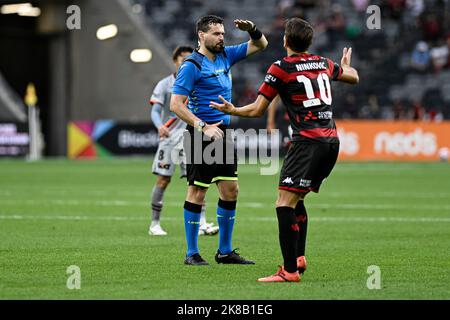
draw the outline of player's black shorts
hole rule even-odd
[[[284,161],[280,176],[279,185],[279,190],[286,190],[301,193],[305,193],[310,191],[319,192],[320,186],[323,180],[329,176],[336,162],[339,151],[339,143],[312,143],[292,142]]]
[[[199,132],[191,126],[188,126],[185,134],[183,143],[186,156],[187,180],[189,185],[193,185],[204,188],[208,188],[211,184],[220,181],[238,181],[237,168],[237,154],[234,141],[233,130],[229,129],[225,126],[218,126],[225,134],[224,138],[215,141],[210,139],[203,134]]]

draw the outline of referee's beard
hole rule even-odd
[[[225,43],[221,42],[215,45],[211,45],[205,44],[206,49],[208,49],[211,53],[218,54],[223,52],[224,50],[224,44]]]

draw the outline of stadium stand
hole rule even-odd
[[[9,85],[4,77],[0,71],[0,119],[3,121],[10,121],[25,122],[27,118],[26,111],[25,107],[21,99],[13,89]]]
[[[247,60],[233,70],[235,99],[242,105],[254,97],[250,90],[256,91],[268,66],[285,53],[282,45],[283,23],[285,19],[294,16],[304,17],[315,26],[315,41],[311,51],[331,58],[339,62],[342,48],[352,46],[354,53],[353,62],[360,72],[361,81],[359,87],[349,88],[336,83],[334,94],[335,117],[342,118],[441,120],[450,118],[450,10],[448,1],[432,0],[385,0],[377,1],[357,0],[328,1],[294,0],[232,0],[225,3],[217,11],[216,4],[209,1],[170,0],[166,1],[144,0],[130,0],[132,11],[146,15],[146,25],[156,33],[169,50],[181,43],[196,44],[195,21],[201,16],[207,14],[221,15],[226,18],[227,43],[231,44],[244,41],[247,36],[233,28],[232,20],[237,17],[251,19],[264,31],[269,41],[269,48],[256,58]],[[371,30],[366,27],[366,21],[369,16],[366,12],[367,6],[376,4],[381,8],[381,30]],[[414,52],[418,42],[427,53],[422,68],[418,71],[413,62],[417,56]],[[264,118],[259,123],[264,126]]]

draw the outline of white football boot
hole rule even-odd
[[[199,235],[211,235],[209,236],[215,235],[219,232],[219,228],[218,226],[214,226],[214,223],[204,223],[200,225],[199,231]]]
[[[148,233],[150,234],[148,235],[163,236],[167,235],[167,231],[166,233],[161,227],[159,223],[153,223],[153,221],[150,227]]]

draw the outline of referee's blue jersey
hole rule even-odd
[[[215,61],[210,61],[207,57],[196,51],[186,58],[186,59],[180,67],[173,88],[172,93],[188,96],[188,107],[192,113],[202,120],[208,123],[214,123],[223,120],[223,125],[229,125],[230,121],[230,116],[216,109],[210,107],[210,101],[221,102],[217,97],[220,95],[230,102],[232,97],[232,83],[231,66],[238,62],[246,57],[248,44],[247,42],[233,46],[226,46],[223,53],[217,54]]]

